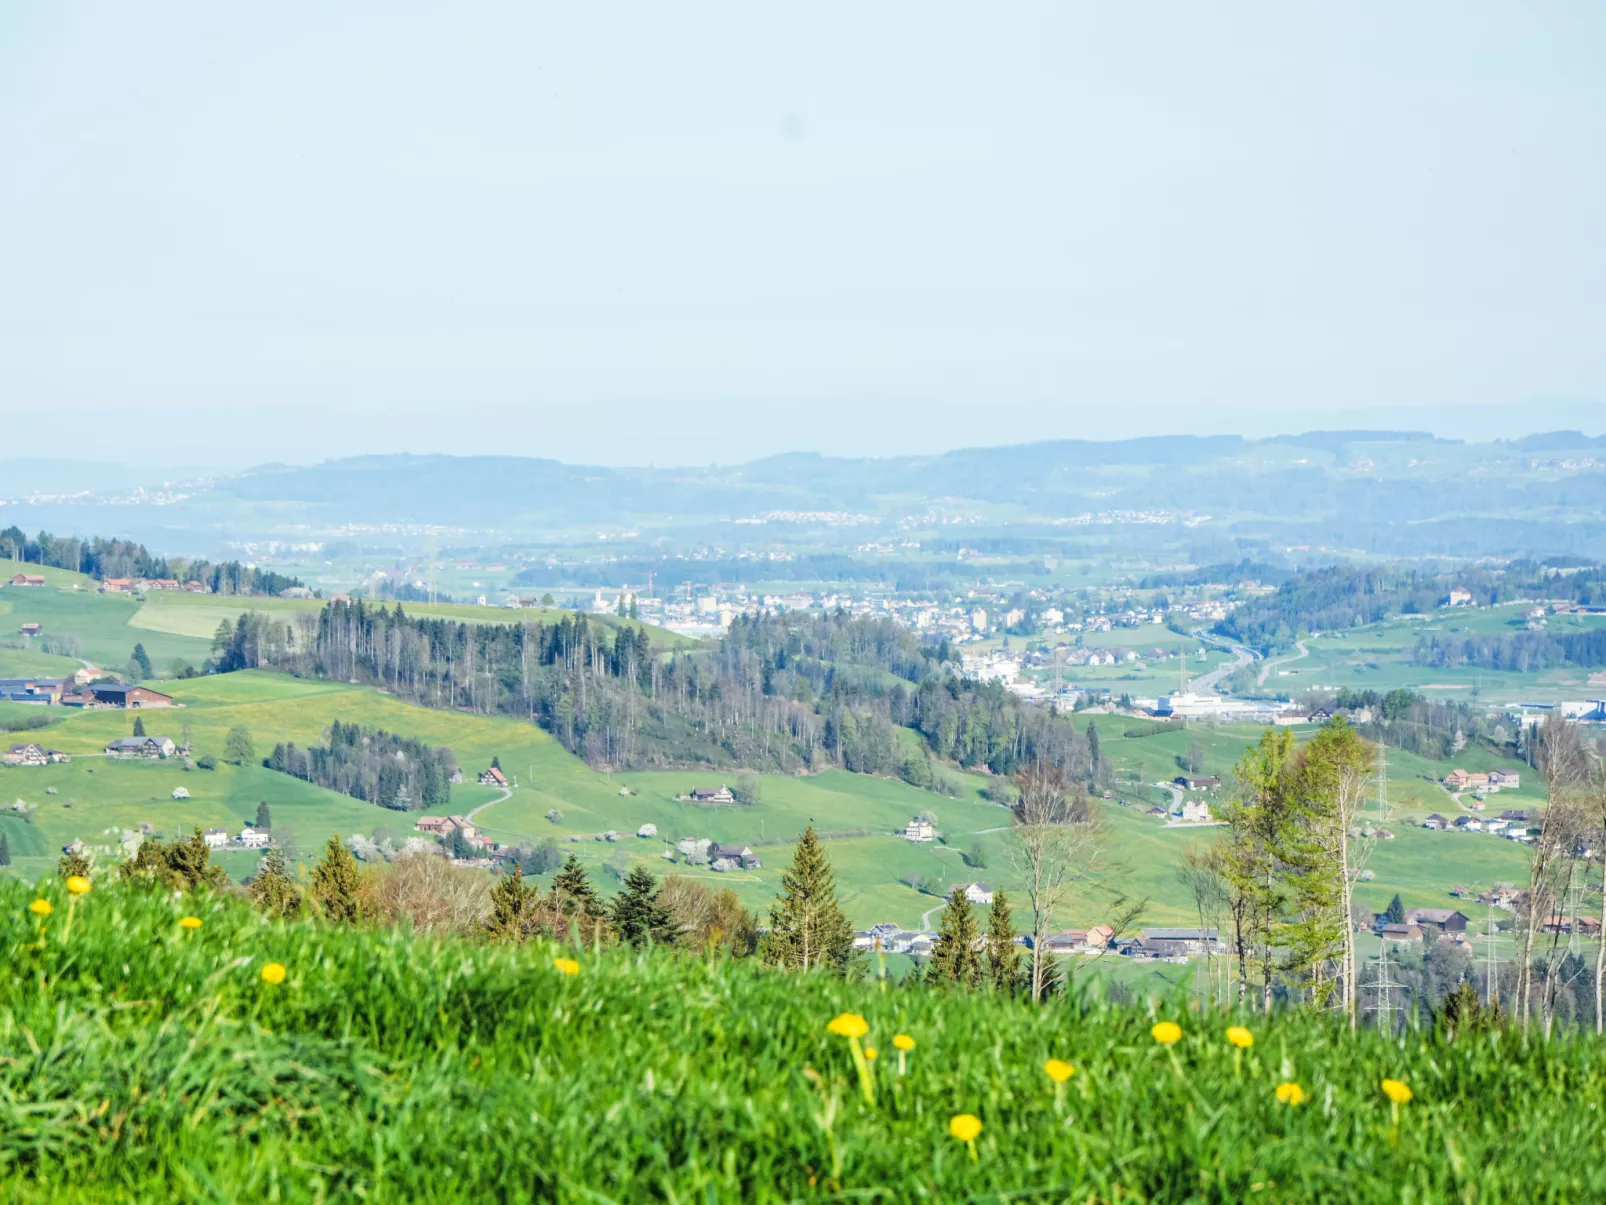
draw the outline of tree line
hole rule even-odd
[[[456,759],[449,747],[432,747],[418,740],[356,724],[344,724],[337,720],[324,731],[324,745],[299,748],[293,743],[277,743],[265,763],[268,768],[388,809],[407,811],[449,807],[452,778],[460,773]]]
[[[13,526],[0,530],[0,551],[14,560],[80,572],[97,579],[116,578],[197,580],[211,593],[226,595],[278,595],[288,588],[304,586],[298,578],[244,565],[236,560],[216,564],[206,560],[155,556],[137,541],[105,538],[57,537],[43,531],[30,538],[20,528]]]
[[[1419,637],[1411,655],[1418,664],[1446,668],[1472,667],[1524,673],[1559,667],[1595,668],[1606,664],[1606,628],[1553,635],[1536,631],[1506,634],[1425,634]]]

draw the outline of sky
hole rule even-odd
[[[41,454],[223,466],[387,451],[494,451],[602,463],[728,463],[786,449],[883,455],[1042,438],[1388,425],[1486,437],[1569,425],[1600,434],[1606,406],[1606,71],[1606,6],[1573,2],[1083,3],[647,4],[174,2],[150,5],[39,0],[6,6],[0,44],[0,443],[33,431]]]

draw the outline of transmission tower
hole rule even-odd
[[[1378,797],[1378,810],[1381,823],[1386,823],[1389,817],[1389,808],[1387,790],[1387,763],[1384,743],[1380,740],[1376,745],[1376,770]]]
[[[1393,980],[1388,959],[1389,947],[1385,940],[1381,946],[1374,983],[1370,986],[1375,993],[1374,1003],[1367,1008],[1377,1015],[1377,1023],[1380,1028],[1392,1034],[1394,1030],[1392,1018],[1395,1011],[1404,1011],[1404,1002],[1397,1006],[1392,1003],[1391,991],[1405,991],[1405,986]]]
[[[436,552],[436,538],[432,528],[427,537],[428,598],[431,605],[437,603],[437,575]]]
[[[1577,861],[1573,860],[1569,862],[1569,874],[1568,883],[1564,897],[1564,915],[1568,928],[1568,941],[1567,948],[1569,955],[1575,954],[1577,950],[1578,913],[1581,901],[1579,888],[1577,884]]]
[[[1491,905],[1489,909],[1485,936],[1486,996],[1486,1005],[1492,1009],[1498,1001],[1497,976],[1497,964],[1495,956],[1496,930],[1495,908]]]

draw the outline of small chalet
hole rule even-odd
[[[722,785],[717,788],[693,788],[690,793],[690,798],[693,802],[706,803],[726,804],[735,802],[734,793],[727,787]]]
[[[906,839],[912,842],[922,843],[933,841],[936,834],[934,826],[931,822],[920,818],[914,818],[907,824],[903,834]]]
[[[1449,820],[1440,814],[1434,813],[1423,820],[1421,827],[1436,830],[1442,830],[1447,828],[1450,824]]]
[[[1421,930],[1417,925],[1409,923],[1385,923],[1378,933],[1383,940],[1404,941],[1419,941],[1421,937]]]
[[[50,759],[45,749],[37,743],[13,744],[0,759],[6,766],[42,766],[47,764]]]
[[[1511,771],[1495,770],[1490,772],[1488,777],[1490,786],[1497,786],[1503,789],[1518,789],[1520,785],[1520,773]]]
[[[1415,908],[1405,912],[1405,922],[1412,924],[1433,924],[1447,933],[1465,933],[1470,919],[1458,910]]]
[[[974,904],[992,905],[994,897],[994,891],[988,884],[979,881],[960,885],[967,899]]]
[[[271,835],[266,831],[258,830],[249,825],[242,828],[238,838],[240,844],[247,848],[262,848],[268,846],[271,841]]]
[[[479,784],[500,787],[504,787],[508,785],[506,777],[498,767],[492,766],[483,771],[478,777]]]
[[[20,630],[21,634],[27,636],[36,636],[40,634],[41,630],[41,625],[36,622],[29,622],[21,625]]]
[[[737,844],[716,844],[709,850],[709,856],[714,865],[715,869],[719,869],[718,863],[722,860],[728,861],[733,869],[738,866],[743,869],[761,869],[761,861],[749,846]]]
[[[431,816],[423,816],[418,819],[416,826],[418,831],[436,835],[448,835],[456,828],[451,819],[445,817]]]
[[[46,584],[45,579],[42,575],[32,575],[19,573],[10,578],[10,584],[14,586],[29,587],[42,587]]]
[[[228,830],[213,828],[204,831],[203,838],[208,847],[212,849],[221,849],[227,845],[229,838]]]

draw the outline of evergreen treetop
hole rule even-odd
[[[659,903],[659,886],[649,870],[639,865],[632,868],[625,876],[622,890],[614,899],[610,915],[611,923],[620,940],[638,948],[649,941],[662,944],[672,940],[672,918],[668,908]]]
[[[355,859],[338,834],[330,837],[325,849],[324,857],[314,869],[312,877],[312,891],[326,917],[340,923],[354,923],[360,918],[362,910],[360,895],[360,872]]]
[[[977,918],[963,886],[955,886],[942,915],[939,937],[932,956],[931,973],[941,982],[970,987],[979,986],[983,971]]]
[[[808,970],[820,967],[844,974],[853,963],[853,934],[836,897],[834,877],[828,858],[812,825],[808,826],[798,842],[791,867],[782,876],[782,891],[770,911],[770,933],[763,952],[767,962],[789,969]]]

